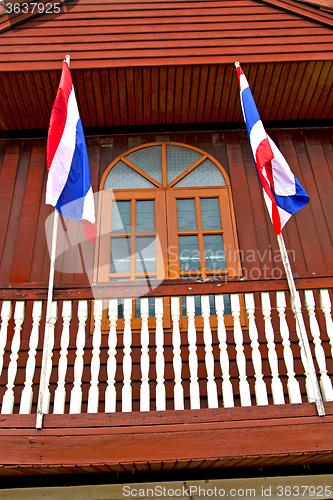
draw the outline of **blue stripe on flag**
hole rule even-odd
[[[289,196],[283,196],[277,195],[273,193],[278,207],[279,207],[287,212],[292,215],[297,211],[305,206],[309,201],[309,197],[306,192],[301,185],[296,177],[295,178],[296,191],[295,195]]]
[[[70,170],[66,183],[57,203],[56,207],[61,214],[70,218],[80,220],[82,219],[83,209],[85,197],[91,185],[90,175],[87,151],[85,143],[83,130],[81,121],[79,118],[76,128],[76,142]],[[76,200],[73,204],[72,202]]]
[[[254,100],[251,91],[249,87],[243,90],[241,96],[243,103],[243,107],[245,118],[246,126],[249,137],[253,126],[259,121],[260,121],[260,117]]]

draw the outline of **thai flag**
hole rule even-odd
[[[235,62],[240,88],[240,96],[243,113],[250,142],[259,177],[263,190],[265,200],[276,234],[280,234],[282,229],[291,216],[297,211],[305,206],[309,201],[309,197],[297,179],[292,173],[288,164],[283,156],[277,147],[267,134],[264,128],[246,78],[238,62]]]
[[[96,237],[95,209],[90,174],[87,151],[81,122],[68,63],[64,60],[61,78],[53,107],[51,113],[47,144],[47,162],[48,176],[46,190],[46,203],[52,205],[63,215],[71,219],[81,220],[84,224],[86,235],[94,244]]]

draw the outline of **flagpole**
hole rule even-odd
[[[289,260],[289,259],[282,234],[281,232],[277,237],[283,264],[290,292],[291,305],[296,321],[296,327],[298,327],[298,333],[299,339],[304,349],[304,355],[307,366],[305,368],[308,372],[314,395],[318,416],[325,416],[325,411],[317,378],[312,355],[307,334],[302,315],[300,302],[296,292],[296,288]]]
[[[59,213],[57,209],[55,209],[54,214],[52,240],[50,262],[50,268],[48,289],[46,313],[46,318],[44,338],[42,361],[40,381],[37,407],[36,428],[41,430],[43,421],[43,407],[46,387],[47,383],[46,379],[47,373],[47,366],[49,345],[51,313],[54,280],[55,262],[56,255],[57,235],[59,217]],[[66,54],[65,60],[70,66],[70,56]]]

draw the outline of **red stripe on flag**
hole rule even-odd
[[[61,78],[55,100],[51,113],[47,144],[47,155],[46,157],[47,167],[48,172],[51,165],[55,154],[64,131],[67,119],[67,110],[69,97],[73,87],[72,79],[68,65],[64,60]]]
[[[265,192],[270,199],[272,203],[272,221],[276,234],[280,234],[281,230],[281,222],[280,217],[275,199],[272,190],[274,188],[274,184],[272,172],[272,166],[271,161],[274,157],[274,155],[268,140],[266,137],[258,146],[256,152],[256,160],[257,168],[260,180],[263,188]],[[263,171],[264,167],[268,179],[263,175]]]

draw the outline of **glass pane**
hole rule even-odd
[[[150,232],[155,231],[155,204],[154,200],[141,200],[136,202],[136,232]]]
[[[180,271],[193,271],[200,270],[200,258],[198,242],[198,235],[192,236],[179,236],[179,253]]]
[[[221,229],[221,222],[218,198],[201,198],[200,201],[201,210],[202,226],[202,230],[217,230]]]
[[[152,146],[141,149],[135,151],[127,155],[125,158],[156,180],[162,185],[162,151],[161,146]]]
[[[204,186],[225,186],[226,184],[224,177],[222,173],[218,167],[208,158],[207,158],[188,174],[177,183],[176,182],[175,187],[181,187]]]
[[[105,181],[104,185],[104,189],[125,189],[152,188],[156,188],[156,186],[134,170],[121,160],[119,160],[112,168],[108,174]]]
[[[155,237],[140,237],[136,239],[136,273],[156,272],[156,252]]]
[[[195,312],[195,316],[201,316],[201,296],[197,295],[195,295],[194,298]],[[185,317],[187,316],[186,300],[186,296],[182,296],[182,316]]]
[[[111,252],[110,269],[110,273],[130,273],[130,238],[111,238]]]
[[[148,297],[149,316],[147,317],[152,318],[150,317],[155,317],[155,298],[153,297]],[[135,298],[135,316],[136,318],[140,318],[141,316],[141,298],[137,298],[136,300]]]
[[[112,203],[112,214],[111,233],[121,233],[130,232],[131,216],[131,201],[119,201]]]
[[[176,199],[177,207],[178,230],[183,231],[196,230],[197,228],[195,206],[195,199]]]
[[[204,244],[205,254],[206,270],[226,270],[225,250],[224,252],[223,236],[220,234],[216,235],[204,235]]]
[[[167,180],[168,184],[176,178],[199,159],[203,156],[201,153],[190,148],[173,145],[167,145],[166,148],[167,175]]]

